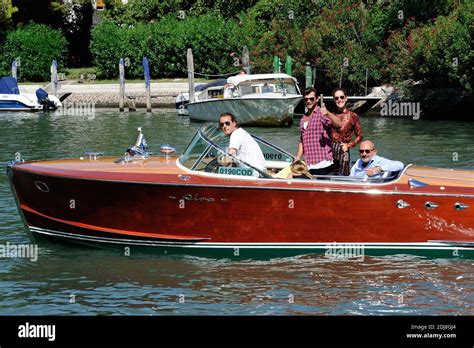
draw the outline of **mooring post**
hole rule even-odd
[[[312,86],[315,86],[316,85],[317,69],[316,67],[313,67],[312,72]]]
[[[146,91],[146,102],[147,112],[151,112],[152,111],[151,106],[151,102],[150,79],[149,62],[147,58],[143,57],[142,63],[144,68],[144,72]]]
[[[58,77],[57,72],[57,60],[53,60],[51,66],[50,70],[51,72],[51,93],[52,95],[56,95],[57,93]]]
[[[188,75],[189,95],[189,101],[190,103],[194,102],[195,98],[194,83],[194,66],[192,49],[188,47],[187,52],[187,63]]]
[[[280,73],[280,69],[281,63],[280,58],[278,56],[274,56],[273,67],[274,73]]]
[[[306,62],[305,71],[305,89],[307,89],[311,87],[313,85],[312,80],[312,74],[311,67],[309,62]]]
[[[288,75],[292,76],[292,72],[293,60],[291,56],[287,55],[287,57],[285,63],[285,73]]]
[[[124,112],[124,108],[125,88],[125,72],[124,59],[120,57],[119,64],[119,110],[120,112]]]
[[[244,46],[242,52],[242,66],[244,71],[248,74],[250,74],[251,73],[249,56],[249,52],[247,46]]]
[[[365,94],[367,97],[368,93],[368,68],[366,68],[366,74],[365,89]]]
[[[14,59],[12,62],[12,78],[13,76],[16,80],[17,78],[17,74],[18,64],[17,59]]]

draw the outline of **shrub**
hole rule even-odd
[[[26,81],[46,81],[50,79],[50,67],[53,59],[57,59],[59,68],[63,68],[67,57],[67,42],[60,30],[52,29],[46,25],[38,24],[31,24],[8,33],[1,53],[1,70],[3,75],[11,75],[11,63],[16,58],[21,58],[21,65],[19,69],[18,76],[19,80]]]
[[[231,52],[241,51],[240,37],[237,33],[237,24],[233,21],[226,21],[218,14],[214,13],[196,17],[189,16],[182,20],[178,19],[174,16],[168,16],[156,22],[126,26],[116,24],[110,21],[104,21],[94,28],[92,34],[91,52],[100,77],[112,78],[118,76],[118,63],[120,58],[129,58],[130,67],[126,68],[126,75],[130,78],[139,78],[143,77],[142,57],[146,56],[150,63],[150,73],[152,78],[165,77],[187,76],[187,69],[186,56],[187,48],[193,48],[195,71],[210,74],[226,73],[235,71],[239,68],[233,66],[233,61],[230,55]]]

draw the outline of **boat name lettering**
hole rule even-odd
[[[253,170],[251,169],[246,168],[226,167],[219,167],[219,169],[218,173],[221,174],[233,175],[246,176],[252,176],[253,174]]]
[[[281,160],[283,159],[283,155],[280,153],[264,153],[264,158],[267,160]]]
[[[182,200],[191,201],[196,201],[200,202],[203,201],[214,202],[215,200],[215,199],[211,197],[209,198],[204,197],[200,197],[196,194],[197,195],[187,194],[181,197]]]

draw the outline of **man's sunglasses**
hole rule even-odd
[[[305,96],[304,100],[305,102],[308,101],[314,101],[315,99],[315,97],[311,97],[307,98]]]
[[[336,100],[336,101],[340,99],[343,100],[345,99],[345,96],[336,96],[335,95],[334,100]]]
[[[364,150],[359,150],[360,155],[361,154],[366,153],[367,154],[373,151],[375,149],[366,150],[368,149],[362,149]]]
[[[231,122],[229,121],[225,121],[227,122],[219,123],[219,124],[222,129],[224,126],[230,126],[231,124]]]

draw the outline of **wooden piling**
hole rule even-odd
[[[244,46],[242,52],[242,66],[244,71],[248,74],[250,74],[251,73],[250,68],[249,52],[247,46]]]
[[[366,68],[366,74],[365,89],[365,94],[367,97],[368,91],[368,68]]]
[[[192,49],[188,47],[187,52],[187,63],[188,75],[189,95],[189,102],[191,103],[195,101],[194,80],[194,66]]]
[[[125,74],[124,59],[120,57],[119,64],[119,110],[120,112],[124,112],[125,88],[125,80],[124,76]]]
[[[311,67],[309,62],[306,62],[305,71],[305,89],[311,88],[313,84],[312,79],[312,74]]]
[[[150,78],[149,63],[147,58],[145,57],[144,56],[142,62],[144,69],[145,84],[146,90],[146,102],[147,112],[151,112],[152,111],[151,106],[151,93],[150,88],[151,90],[150,83]]]
[[[12,78],[13,76],[16,80],[17,78],[17,72],[18,66],[17,61],[15,58],[12,62]]]
[[[51,66],[51,93],[52,95],[56,95],[57,93],[58,77],[57,72],[57,61],[55,60],[53,60]]]

